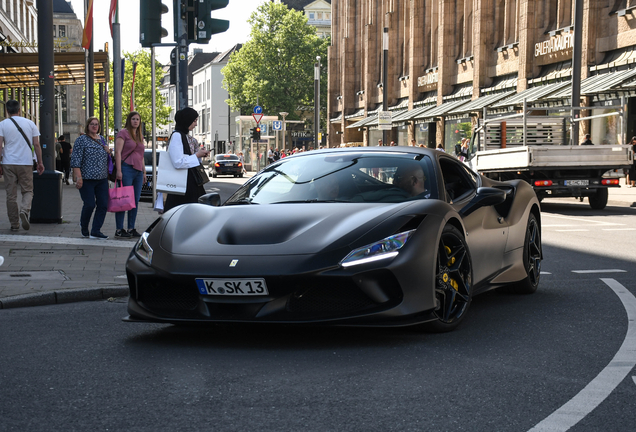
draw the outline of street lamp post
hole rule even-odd
[[[286,123],[285,119],[288,114],[287,112],[280,112],[279,115],[281,115],[283,118],[283,127],[282,131],[283,135],[282,142],[282,148],[286,150]]]
[[[316,149],[319,147],[318,141],[320,128],[320,78],[320,63],[321,57],[317,56],[316,58],[314,78],[315,82],[314,89],[315,102],[314,107],[314,145]]]

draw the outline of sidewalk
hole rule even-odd
[[[108,240],[85,239],[80,235],[79,218],[82,202],[75,185],[63,185],[62,224],[31,224],[30,231],[11,232],[7,217],[4,181],[0,178],[0,256],[4,257],[4,263],[0,268],[0,309],[18,307],[103,299],[127,296],[128,290],[124,264],[136,240],[114,239],[115,225],[114,214],[108,213],[102,231],[109,236]],[[636,200],[636,188],[626,188],[622,178],[620,189],[610,189],[609,206],[630,207]],[[140,201],[136,227],[140,232],[150,225],[157,217],[149,201]]]

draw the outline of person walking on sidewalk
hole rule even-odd
[[[82,236],[97,239],[105,239],[109,237],[100,232],[107,212],[108,198],[108,157],[111,151],[100,134],[101,126],[98,118],[90,117],[87,121],[85,127],[85,134],[77,138],[74,145],[70,163],[73,170],[74,183],[79,192],[83,202],[80,220],[81,232]],[[88,227],[93,211],[96,208],[90,233]]]
[[[37,159],[37,171],[40,176],[44,171],[42,160],[42,154],[39,139],[40,134],[36,125],[30,120],[20,116],[21,110],[19,101],[10,100],[6,102],[7,119],[0,122],[0,176],[4,176],[6,186],[6,200],[7,212],[11,227],[11,231],[18,231],[21,221],[23,229],[30,230],[30,213],[33,196],[33,164]],[[20,207],[17,202],[17,191],[19,185],[22,197]]]
[[[122,186],[133,186],[135,199],[135,208],[128,211],[128,230],[123,229],[125,212],[116,212],[115,216],[116,224],[115,238],[121,238],[142,237],[135,228],[137,212],[142,186],[145,179],[145,170],[144,153],[145,147],[143,138],[141,132],[141,118],[139,112],[131,111],[126,118],[125,128],[118,133],[115,143],[115,159],[117,170],[117,181],[121,180]]]
[[[69,185],[70,167],[70,159],[72,151],[72,147],[70,143],[66,141],[63,135],[58,138],[58,142],[60,146],[61,170],[64,174],[64,181],[66,185]]]

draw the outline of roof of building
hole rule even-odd
[[[229,61],[231,54],[238,51],[242,48],[242,44],[237,44],[232,47],[224,52],[221,53],[217,55],[217,57],[212,61],[215,63],[220,63]]]
[[[286,5],[291,9],[294,9],[302,12],[306,6],[312,3],[317,0],[281,0],[281,4],[282,3]],[[330,4],[331,4],[331,0],[323,0],[325,1]]]
[[[221,53],[217,52],[210,53],[200,52],[195,52],[189,57],[188,66],[188,84],[190,87],[193,83],[193,77],[192,73],[200,68],[206,64],[211,62]]]
[[[74,14],[75,12],[72,7],[72,5],[68,2],[64,0],[53,0],[53,12],[56,13],[67,13]]]

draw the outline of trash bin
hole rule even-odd
[[[30,216],[30,223],[62,223],[62,185],[63,173],[59,171],[47,170],[40,176],[36,171],[33,172],[34,180],[34,194]]]

